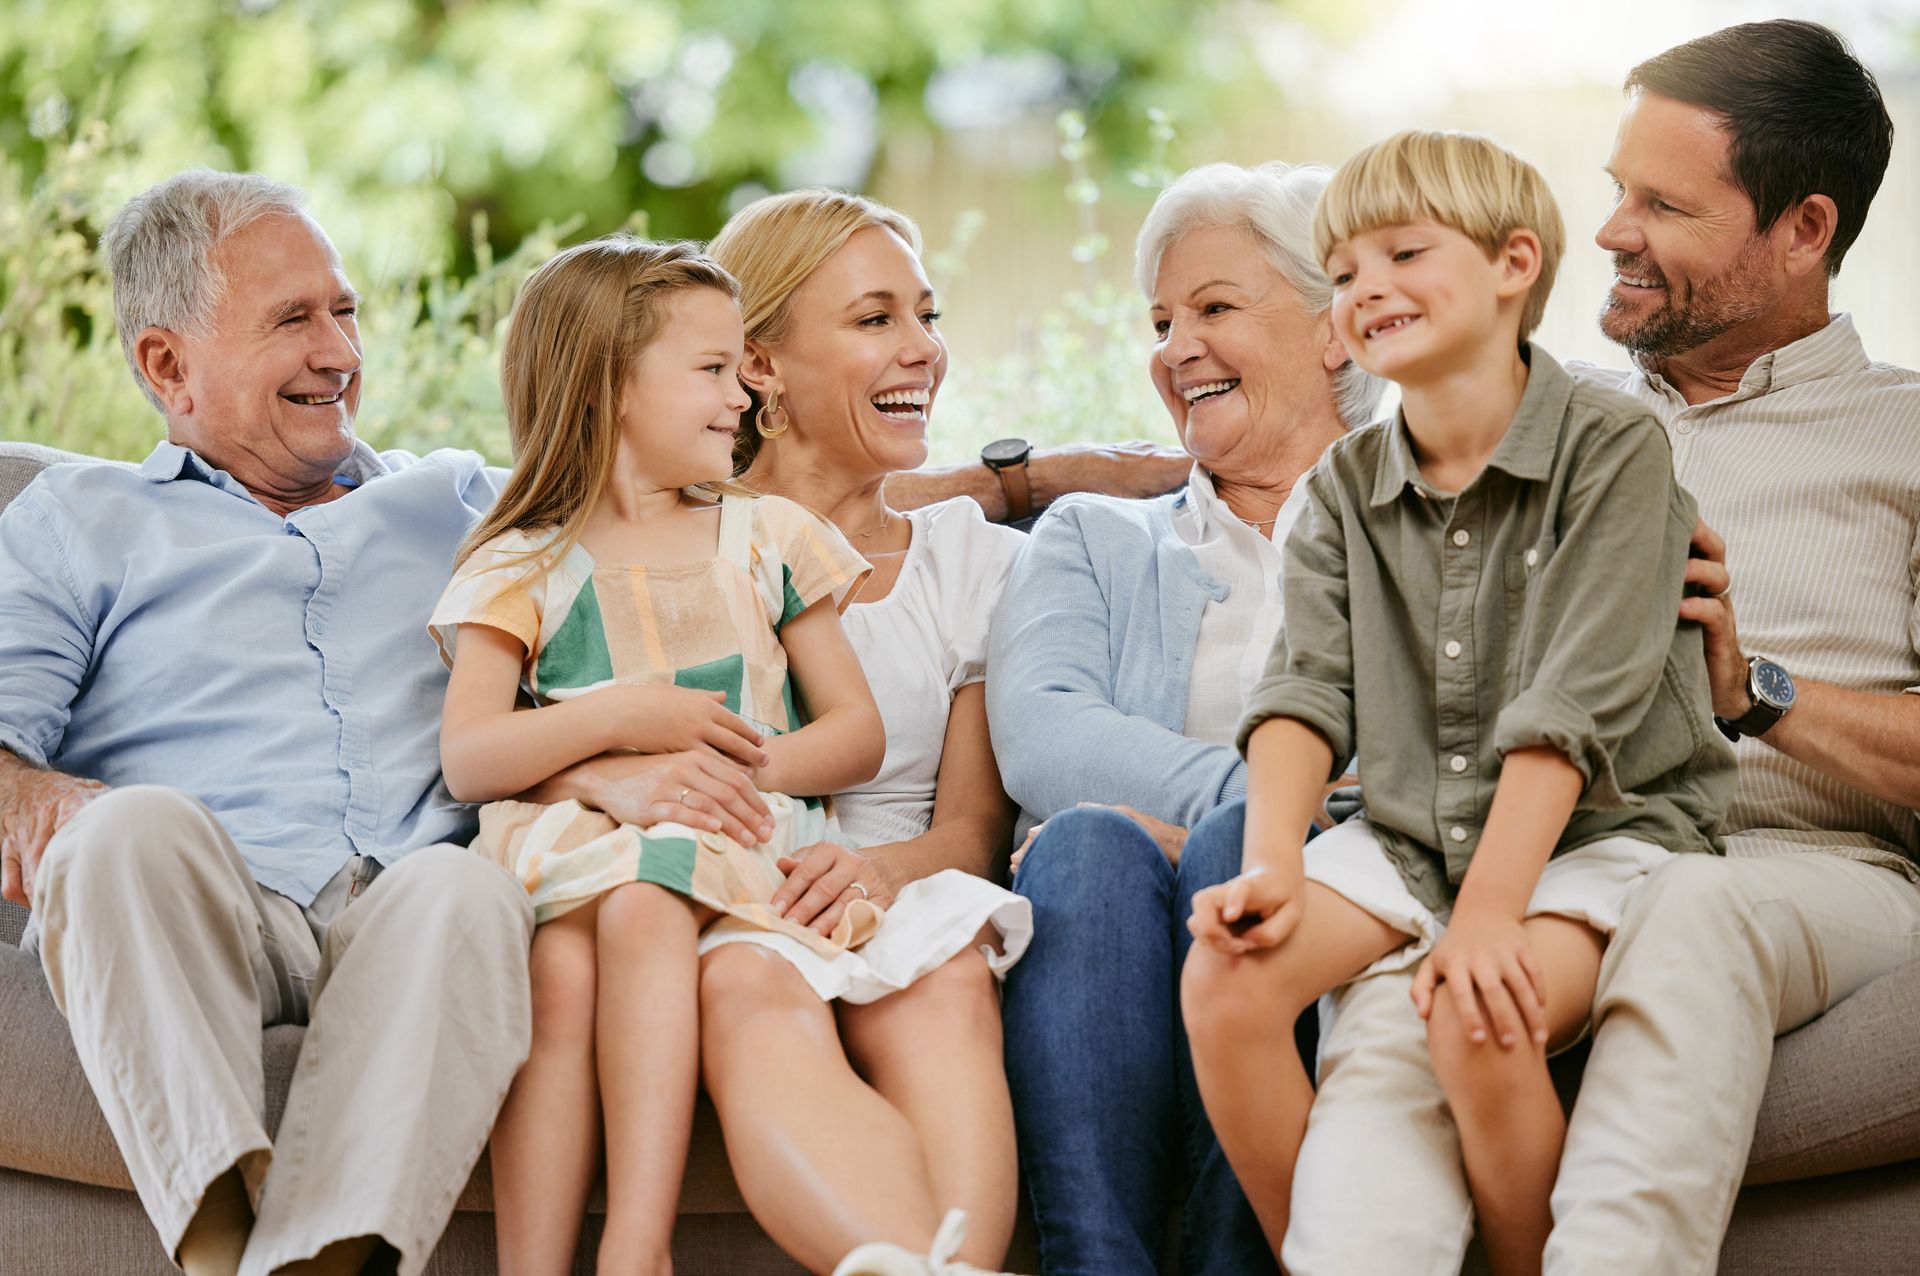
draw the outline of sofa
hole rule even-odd
[[[1723,1255],[1723,1273],[1920,1273],[1920,962],[1882,977],[1821,1019],[1779,1040],[1748,1169]],[[17,947],[25,910],[0,902],[0,1273],[22,1276],[135,1276],[172,1271],[138,1203],[36,960]],[[800,1271],[755,1226],[732,1179],[715,1116],[703,1099],[697,1111],[673,1255],[681,1276],[749,1276]],[[437,1276],[489,1273],[494,1267],[488,1167],[482,1159],[427,1270]],[[265,1032],[268,1125],[277,1124],[303,1030],[282,1025]],[[0,443],[0,506],[46,464],[79,458],[31,445]],[[589,1273],[603,1205],[597,1189],[574,1270]],[[1031,1237],[1017,1236],[1014,1267],[1031,1270]],[[1563,1066],[1563,1080],[1571,1085],[1578,1058]]]

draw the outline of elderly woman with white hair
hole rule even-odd
[[[1280,546],[1301,505],[1302,478],[1334,438],[1369,419],[1383,386],[1351,363],[1328,321],[1332,289],[1312,253],[1311,214],[1329,170],[1273,163],[1250,169],[1219,163],[1191,170],[1162,192],[1138,236],[1136,271],[1156,335],[1148,370],[1194,463],[1186,486],[1154,501],[1078,495],[1059,500],[1033,530],[995,614],[987,668],[990,729],[1006,789],[1035,828],[1016,860],[1015,890],[1032,900],[1036,937],[1004,989],[1006,1054],[1022,1163],[1047,1276],[1154,1274],[1168,1200],[1187,1162],[1182,1269],[1190,1274],[1274,1271],[1273,1260],[1199,1104],[1179,1014],[1178,988],[1192,894],[1238,872],[1247,771],[1232,742],[1245,700],[1281,622]]]

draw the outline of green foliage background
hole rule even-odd
[[[303,185],[369,299],[363,433],[378,444],[420,448],[454,443],[505,456],[493,361],[501,320],[523,273],[567,240],[637,223],[662,236],[709,237],[736,202],[780,185],[789,160],[821,145],[836,126],[806,86],[819,67],[868,86],[879,135],[872,165],[885,165],[890,147],[938,135],[927,87],[944,70],[991,58],[1051,58],[1069,114],[1054,186],[1063,207],[1097,201],[1103,183],[1156,179],[1168,149],[1167,115],[1195,128],[1270,88],[1231,38],[1232,0],[546,0],[538,5],[483,0],[9,0],[0,51],[0,435],[124,457],[144,454],[160,428],[121,362],[95,243],[107,219],[131,194],[189,164],[258,169]],[[1038,438],[1166,433],[1139,371],[1139,319],[1123,301],[1093,289],[1036,318],[1023,351],[956,377],[962,438],[1026,431]],[[675,158],[672,186],[649,178],[649,156],[664,144]],[[965,270],[963,244],[933,244],[936,269]],[[1101,414],[1059,413],[1057,397],[1110,404]],[[1073,251],[1096,257],[1106,245],[1089,233]]]

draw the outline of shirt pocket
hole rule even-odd
[[[1545,532],[1531,545],[1507,555],[1504,560],[1505,606],[1503,644],[1505,656],[1505,701],[1510,702],[1521,691],[1529,670],[1537,661],[1539,655],[1528,652],[1532,636],[1529,623],[1531,608],[1535,603],[1538,584],[1554,550],[1555,542],[1551,532]]]

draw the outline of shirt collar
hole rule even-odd
[[[1529,364],[1528,382],[1519,406],[1487,465],[1515,478],[1540,482],[1550,477],[1573,384],[1571,377],[1558,362],[1539,345],[1522,344],[1522,356]],[[1431,495],[1433,488],[1420,476],[1402,408],[1386,426],[1387,434],[1369,504],[1377,507],[1394,502],[1409,486]]]
[[[140,466],[140,474],[149,481],[159,483],[190,477],[249,499],[254,499],[240,483],[225,471],[214,467],[190,449],[163,439]],[[377,453],[362,440],[356,439],[351,453],[338,468],[338,472],[358,486],[390,472]]]
[[[1712,402],[1733,402],[1865,368],[1870,363],[1849,312],[1831,314],[1828,324],[1815,332],[1756,358],[1747,368],[1736,391]],[[1662,393],[1678,394],[1644,355],[1634,354],[1631,359],[1638,375]]]
[[[1213,521],[1217,518],[1231,516],[1223,509],[1224,503],[1218,495],[1210,474],[1196,461],[1192,467],[1186,493],[1186,503],[1200,538],[1206,538]]]
[[[1181,503],[1190,513],[1197,539],[1204,540],[1211,534],[1215,521],[1229,536],[1243,532],[1254,540],[1278,545],[1286,539],[1279,529],[1291,525],[1290,513],[1304,502],[1305,474],[1301,474],[1275,514],[1275,534],[1269,539],[1237,517],[1218,494],[1212,475],[1197,460],[1191,470],[1189,481],[1182,494]]]

